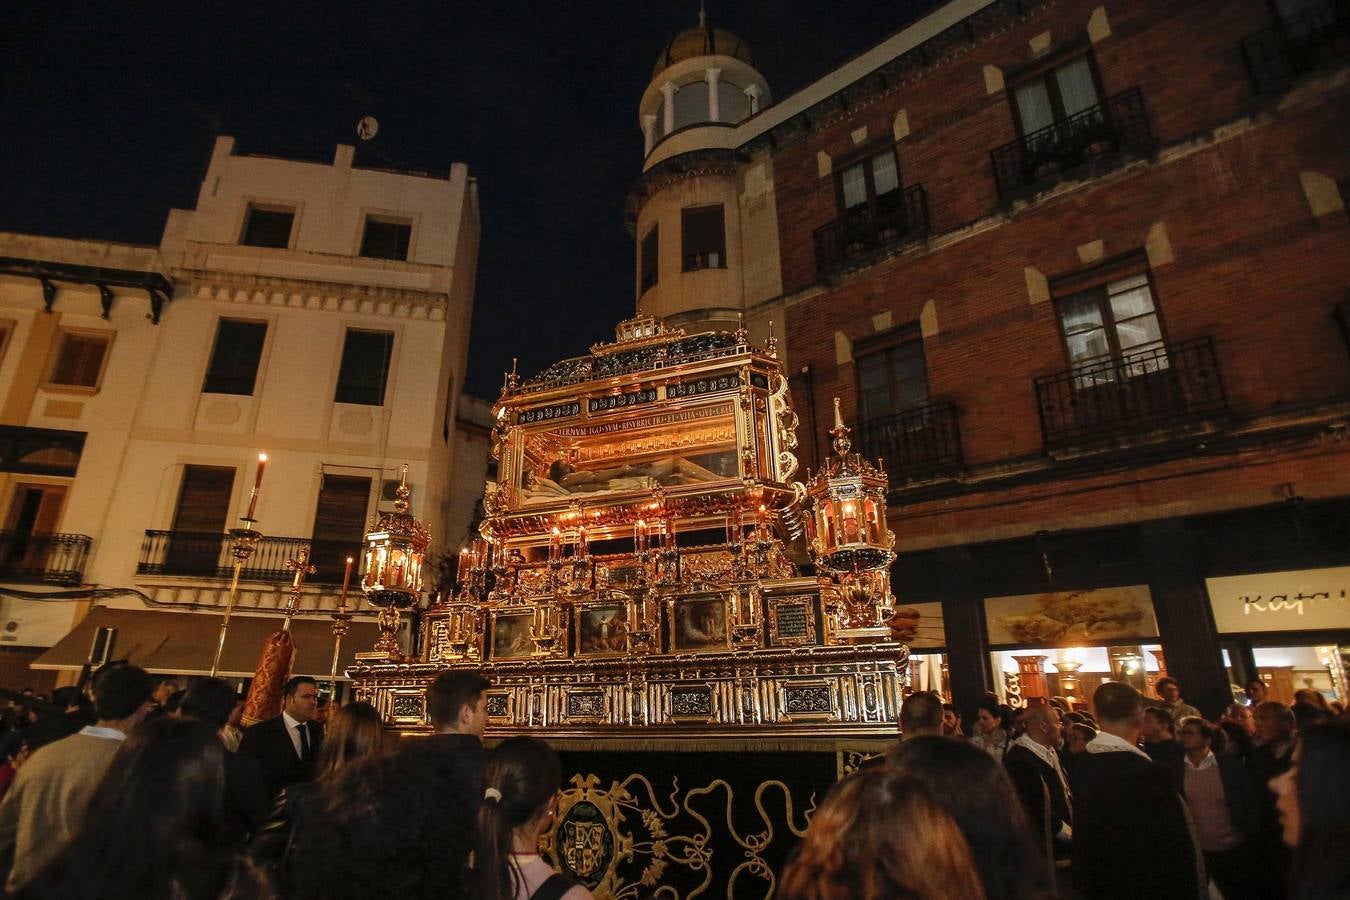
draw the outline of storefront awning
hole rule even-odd
[[[78,670],[86,663],[98,627],[117,628],[111,658],[126,660],[154,673],[182,675],[208,675],[218,642],[221,615],[96,607],[68,634],[31,664],[33,669]],[[232,615],[218,674],[227,677],[252,677],[266,638],[283,625],[281,616]],[[297,646],[292,672],[326,679],[330,672],[334,640],[330,619],[296,619],[290,627]],[[374,622],[354,621],[343,641],[338,670],[340,679],[345,668],[354,664],[354,653],[372,649],[379,630]]]

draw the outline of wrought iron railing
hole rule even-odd
[[[868,207],[848,212],[841,218],[817,229],[814,233],[817,272],[823,275],[840,268],[855,259],[876,250],[922,239],[929,232],[929,219],[926,193],[922,185],[916,184],[878,199],[875,208]]]
[[[858,422],[853,429],[859,452],[869,459],[880,459],[886,468],[893,489],[906,483],[961,469],[963,462],[957,410],[950,402],[938,402],[891,415]]]
[[[1140,150],[1152,143],[1152,134],[1140,89],[1135,87],[993,150],[991,156],[998,192],[1002,196],[1075,169],[1090,162],[1107,158],[1123,150]]]
[[[146,530],[137,569],[138,575],[159,575],[213,579],[229,579],[232,574],[231,536],[213,533]],[[301,548],[310,547],[310,561],[318,571],[307,579],[308,583],[329,585],[342,583],[346,557],[361,560],[361,541],[317,541],[307,538],[266,536],[261,540],[241,571],[241,579],[253,581],[288,582],[295,576],[293,570],[287,568],[286,561],[296,558]]]
[[[1331,0],[1322,7],[1312,9],[1298,15],[1280,19],[1273,25],[1247,36],[1241,43],[1243,58],[1255,91],[1261,93],[1271,91],[1305,74],[1328,66],[1337,60],[1350,56],[1350,3],[1345,0]]]
[[[1046,445],[1088,444],[1140,433],[1202,423],[1228,412],[1228,403],[1211,338],[1204,337],[1082,365],[1061,373],[1034,379],[1043,436]]]
[[[74,585],[81,582],[92,539],[87,535],[59,533],[23,533],[11,531],[0,531],[0,579],[18,582],[29,582]]]

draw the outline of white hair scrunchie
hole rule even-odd
[[[484,799],[489,800],[502,801],[502,793],[497,788],[488,786],[484,791]]]

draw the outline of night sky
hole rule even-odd
[[[464,161],[479,182],[483,231],[466,390],[493,399],[514,354],[526,375],[612,335],[612,324],[633,313],[633,245],[622,223],[622,199],[641,169],[642,145],[636,109],[655,62],[672,35],[697,22],[698,0],[383,3],[219,2],[42,2],[0,2],[0,121],[0,230],[157,244],[170,207],[191,208],[216,134],[233,134],[243,151],[330,161],[336,143],[357,143],[353,126],[367,113],[381,122],[375,148],[394,164],[436,170]],[[710,0],[710,20],[748,40],[777,100],[899,30],[934,0]],[[362,153],[357,163],[382,164],[378,157]]]

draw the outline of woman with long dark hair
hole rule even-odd
[[[982,900],[985,896],[971,851],[956,822],[923,782],[885,767],[867,768],[839,783],[812,817],[809,829],[783,873],[779,896],[785,900]]]
[[[344,769],[360,759],[380,753],[384,743],[384,723],[378,711],[369,703],[353,702],[339,708],[329,717],[317,764],[315,781],[293,784],[283,790],[269,819],[261,828],[250,849],[253,860],[271,875],[278,890],[287,897],[293,894],[294,881],[292,863],[298,845],[302,844],[306,821],[315,814],[329,788]]]
[[[142,725],[130,734],[114,756],[102,781],[92,795],[83,823],[67,847],[14,896],[28,900],[96,900],[109,897],[133,897],[143,900],[215,900],[230,888],[236,897],[264,894],[261,881],[238,877],[234,858],[225,845],[223,810],[224,788],[224,749],[213,728],[192,718],[164,717]]]
[[[968,842],[985,895],[991,900],[1026,900],[1052,896],[1052,881],[1045,857],[1032,838],[1032,830],[1013,787],[1002,766],[986,752],[966,742],[937,737],[920,737],[900,743],[887,758],[887,764],[902,774],[924,782],[955,821]]]
[[[1276,796],[1284,842],[1293,849],[1289,896],[1295,900],[1350,896],[1350,723],[1335,721],[1312,726],[1300,736],[1290,770],[1270,780],[1270,787]]]
[[[488,754],[484,775],[484,795],[478,818],[478,841],[475,853],[476,878],[480,900],[523,900],[546,896],[568,900],[587,900],[593,896],[586,888],[556,873],[538,853],[539,837],[552,825],[561,781],[561,765],[555,752],[542,741],[518,736],[504,740]]]

